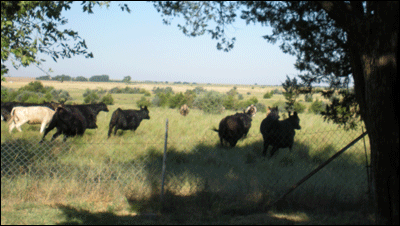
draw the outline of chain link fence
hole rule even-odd
[[[188,196],[206,191],[213,194],[214,204],[209,208],[222,209],[215,204],[228,206],[239,203],[257,208],[264,208],[278,199],[292,186],[346,145],[360,135],[359,131],[346,131],[339,129],[320,131],[301,130],[297,132],[292,150],[285,148],[281,149],[271,158],[262,156],[263,140],[259,132],[250,133],[245,139],[240,140],[235,148],[220,147],[217,133],[207,131],[214,141],[210,143],[209,136],[196,141],[174,136],[168,138],[165,180],[166,189],[174,194]],[[64,188],[69,187],[75,191],[76,196],[89,193],[99,187],[103,189],[99,194],[110,192],[121,194],[127,197],[139,196],[151,192],[159,192],[161,187],[162,153],[164,149],[164,140],[139,143],[127,143],[126,141],[80,142],[70,139],[66,142],[59,141],[39,143],[29,138],[20,138],[16,139],[1,139],[1,168],[2,198],[12,193],[11,189],[22,180],[26,183],[42,183],[38,186],[52,186],[56,184]],[[284,204],[292,207],[297,205],[314,210],[322,208],[333,209],[353,209],[368,204],[368,182],[369,142],[366,136],[318,172],[286,197]]]

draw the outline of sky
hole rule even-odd
[[[67,75],[73,77],[82,76],[89,78],[94,75],[109,75],[110,79],[121,80],[126,76],[130,76],[133,81],[157,81],[224,84],[237,84],[280,85],[286,80],[286,76],[293,78],[299,72],[294,69],[295,57],[284,53],[279,48],[279,42],[273,45],[261,37],[272,32],[271,28],[252,24],[246,25],[244,21],[239,17],[233,25],[227,28],[227,37],[236,37],[235,47],[230,51],[226,52],[216,49],[217,41],[207,34],[197,37],[186,37],[176,25],[184,20],[180,18],[173,18],[171,25],[164,25],[161,16],[154,7],[152,3],[144,2],[127,2],[132,12],[121,11],[116,2],[112,2],[109,8],[96,6],[93,14],[83,13],[80,2],[74,2],[70,10],[61,13],[68,20],[68,24],[61,27],[63,29],[71,29],[78,32],[79,36],[85,39],[89,52],[93,52],[94,58],[87,59],[83,56],[74,56],[68,59],[58,59],[56,63],[48,55],[39,54],[38,58],[46,59],[42,66],[46,71],[51,68],[50,76]],[[44,76],[45,73],[33,65],[25,68],[21,67],[16,71],[9,62],[5,64],[10,70],[7,76],[16,77],[35,77]]]

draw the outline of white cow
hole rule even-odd
[[[9,128],[9,132],[11,133],[14,128],[15,127],[16,127],[18,131],[22,132],[21,128],[20,127],[27,122],[30,124],[41,124],[40,134],[41,132],[42,134],[46,127],[50,122],[55,112],[55,111],[47,107],[37,106],[31,106],[27,107],[14,107],[11,112],[11,116]]]

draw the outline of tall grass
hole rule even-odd
[[[220,148],[218,134],[210,129],[217,127],[222,118],[235,112],[227,111],[219,115],[206,114],[193,108],[185,118],[176,109],[162,108],[149,108],[151,120],[143,120],[136,131],[118,131],[117,135],[107,138],[108,126],[113,111],[120,107],[124,109],[137,109],[134,100],[142,96],[137,94],[114,94],[115,105],[108,106],[110,112],[100,112],[97,118],[98,129],[86,131],[82,137],[69,138],[65,144],[60,137],[50,144],[49,140],[55,131],[48,133],[45,143],[41,146],[37,144],[41,137],[38,126],[23,125],[21,133],[15,131],[9,135],[6,123],[1,122],[2,161],[2,180],[1,189],[2,207],[13,206],[26,202],[85,206],[89,203],[104,203],[98,207],[86,207],[91,210],[102,210],[144,212],[155,212],[162,211],[187,220],[183,215],[192,214],[200,222],[204,222],[202,216],[217,216],[258,213],[283,194],[287,189],[360,134],[362,131],[346,131],[326,122],[319,116],[307,113],[299,115],[302,129],[296,132],[295,143],[291,152],[287,149],[280,149],[271,160],[262,158],[263,141],[259,129],[261,122],[265,117],[265,113],[259,113],[253,118],[252,125],[247,137],[239,142],[235,148]],[[351,211],[362,208],[366,201],[367,183],[363,142],[359,142],[300,187],[287,198],[280,208],[305,211],[309,210],[329,214],[332,209]],[[165,204],[161,207],[159,200],[162,155],[164,144],[166,118],[168,122],[168,148]],[[275,95],[270,100],[261,100],[268,107],[282,95]],[[3,174],[4,169],[10,170],[7,174]],[[265,90],[257,94],[262,96]]]

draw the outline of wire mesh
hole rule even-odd
[[[168,141],[166,175],[166,189],[181,195],[190,195],[206,190],[226,201],[243,199],[243,205],[265,202],[269,204],[285,193],[293,185],[347,144],[361,134],[357,131],[345,131],[341,129],[321,130],[296,130],[292,149],[281,148],[271,157],[262,155],[263,147],[263,139],[257,125],[253,125],[251,132],[237,143],[236,147],[221,147],[218,134],[208,129],[199,135],[199,140],[187,139],[176,133],[177,128],[170,128]],[[21,138],[1,139],[1,176],[3,197],[3,187],[17,181],[21,178],[29,178],[28,183],[35,181],[56,181],[67,186],[73,183],[84,189],[96,186],[109,187],[122,193],[149,189],[155,191],[160,191],[162,154],[164,147],[164,140],[138,142],[114,139],[101,142],[83,142],[72,138],[63,143],[60,139],[52,142],[46,141],[40,145],[37,139]],[[308,208],[351,208],[367,201],[368,184],[365,151],[364,142],[358,142],[295,190],[286,200],[289,205],[301,205]],[[273,148],[269,146],[268,153]]]

